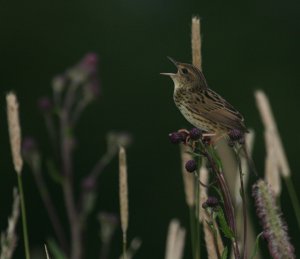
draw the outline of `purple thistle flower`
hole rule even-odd
[[[202,135],[202,131],[200,129],[196,128],[192,128],[189,133],[191,139],[194,140],[199,140]]]
[[[233,129],[229,131],[228,135],[230,139],[230,140],[235,141],[239,141],[239,140],[244,138],[244,133],[241,131],[237,129]]]
[[[216,207],[219,205],[219,202],[217,198],[212,196],[208,197],[208,198],[205,203],[206,203],[207,207],[215,208]]]
[[[191,173],[195,171],[197,168],[197,164],[195,160],[190,160],[186,162],[185,167],[186,170]]]
[[[97,66],[98,62],[98,58],[96,53],[89,53],[85,55],[81,62],[81,65],[86,67],[89,68],[93,69]]]
[[[88,83],[91,78],[97,77],[97,73],[98,59],[97,55],[94,53],[88,53],[90,54],[86,54],[83,58],[78,64],[71,68],[67,71],[66,75],[73,83],[78,84],[84,84]]]
[[[279,209],[276,204],[273,194],[270,187],[266,182],[262,180],[258,180],[252,187],[252,194],[255,200],[256,209],[256,213],[260,220],[261,224],[263,228],[263,236],[267,239],[269,251],[272,257],[276,259],[287,258],[291,259],[295,258],[294,249],[293,245],[290,243],[290,239],[287,232],[287,225],[283,221],[281,217],[281,213]]]
[[[183,141],[183,135],[179,132],[174,132],[169,134],[169,138],[172,144],[178,144]]]

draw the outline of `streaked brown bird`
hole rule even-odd
[[[233,130],[238,130],[243,134],[248,131],[245,126],[243,117],[234,107],[218,94],[209,88],[202,72],[196,67],[190,64],[182,63],[176,61],[172,58],[168,57],[171,61],[178,69],[177,73],[162,73],[160,74],[170,76],[174,83],[174,92],[173,97],[176,105],[184,116],[192,125],[209,133],[214,135],[218,139],[226,135]]]

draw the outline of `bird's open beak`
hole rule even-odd
[[[177,67],[178,62],[174,59],[168,56],[167,58]],[[162,75],[171,76],[171,77],[177,74],[173,73],[159,73]]]
[[[174,73],[159,73],[162,75],[170,76],[174,76],[176,74]]]

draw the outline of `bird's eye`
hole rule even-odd
[[[188,74],[188,70],[185,68],[184,68],[181,70],[183,74]]]

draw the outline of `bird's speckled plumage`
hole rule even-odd
[[[184,116],[193,126],[214,134],[219,135],[227,134],[231,130],[235,129],[244,133],[247,132],[244,122],[243,116],[230,104],[218,94],[209,88],[206,82],[206,80],[203,74],[199,69],[192,65],[178,62],[170,58],[171,61],[175,64],[178,69],[177,74],[167,73],[162,73],[171,77],[174,82],[174,92],[173,97],[176,105]]]

